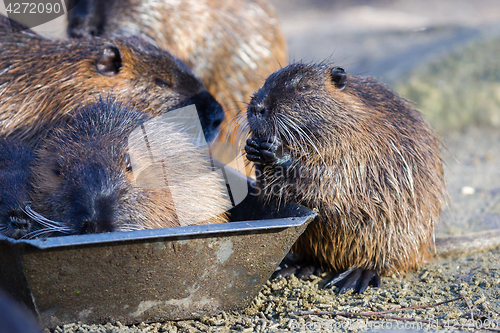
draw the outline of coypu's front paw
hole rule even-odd
[[[278,149],[282,144],[281,140],[275,136],[266,136],[259,139],[255,138],[251,138],[247,140],[247,144],[245,148],[247,159],[255,163],[268,164],[276,163],[279,159],[277,153]]]
[[[380,286],[380,278],[378,274],[375,270],[372,270],[360,268],[351,268],[333,277],[323,288],[330,288],[334,286],[339,287],[339,295],[351,289],[360,294],[364,292],[369,285],[376,288]]]

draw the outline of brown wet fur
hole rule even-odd
[[[222,105],[226,112],[226,118],[222,125],[219,140],[225,140],[229,132],[229,141],[235,142],[237,130],[229,120],[245,109],[253,93],[263,84],[266,77],[287,63],[287,49],[285,40],[272,5],[264,0],[193,0],[183,1],[180,7],[166,1],[124,0],[101,3],[90,0],[78,0],[78,6],[90,8],[90,13],[81,13],[78,7],[69,15],[68,34],[73,37],[112,36],[116,35],[127,36],[137,35],[152,42],[175,55],[190,65],[195,75],[200,78],[208,90]]]
[[[129,106],[108,98],[107,100],[97,100],[76,112],[69,123],[54,129],[36,151],[36,159],[33,171],[33,209],[43,216],[62,225],[70,230],[67,234],[75,234],[135,230],[227,222],[226,212],[230,203],[224,195],[225,185],[209,175],[198,181],[200,172],[209,168],[204,152],[193,145],[189,138],[169,124],[163,123],[156,127],[150,126],[149,139],[158,134],[165,150],[162,155],[172,167],[168,175],[184,186],[184,192],[176,194],[182,204],[174,203],[169,188],[156,187],[148,188],[135,181],[145,165],[150,166],[148,152],[142,152],[129,169],[127,159],[133,149],[141,149],[128,139],[132,131],[151,118]],[[162,179],[153,179],[156,185]],[[186,204],[191,205],[186,212]],[[59,235],[55,232],[47,235]]]
[[[305,259],[335,272],[344,271],[352,267],[377,270],[380,274],[391,274],[417,268],[431,254],[434,225],[438,217],[445,192],[442,163],[440,156],[440,140],[419,112],[409,103],[375,79],[347,74],[347,83],[344,90],[340,90],[330,75],[331,64],[310,64],[296,63],[271,75],[253,98],[247,115],[250,128],[255,136],[278,135],[291,155],[291,164],[288,168],[288,177],[278,177],[275,166],[265,167],[257,164],[258,179],[265,199],[276,194],[283,201],[297,201],[310,208],[319,210],[319,217],[309,226],[293,247],[293,251]],[[266,113],[262,116],[251,111],[253,105],[265,105]]]
[[[156,48],[137,38],[125,38],[57,41],[45,39],[28,29],[17,33],[12,33],[8,19],[1,15],[0,20],[0,87],[0,110],[1,132],[10,136],[35,141],[46,133],[48,129],[67,119],[66,115],[70,114],[80,106],[92,101],[99,95],[108,94],[119,100],[130,102],[142,111],[151,115],[159,115],[175,107],[187,105],[190,98],[205,91],[203,84],[195,77],[185,64],[165,51]],[[121,60],[117,73],[103,73],[98,70],[98,63],[106,49],[117,51]]]

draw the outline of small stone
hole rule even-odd
[[[465,186],[461,188],[461,191],[462,195],[474,195],[475,193],[475,188],[469,186]]]

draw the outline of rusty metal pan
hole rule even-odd
[[[36,314],[42,326],[49,328],[72,322],[99,323],[120,321],[125,324],[194,318],[245,308],[257,293],[316,214],[307,208],[293,203],[278,208],[272,203],[264,207],[254,195],[250,195],[230,211],[233,220],[241,222],[137,231],[59,237],[30,240],[16,240],[0,237],[0,287],[25,304]]]

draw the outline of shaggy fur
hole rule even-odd
[[[0,234],[13,238],[20,238],[32,231],[33,225],[33,221],[25,212],[25,208],[30,204],[31,178],[30,166],[34,158],[30,148],[20,142],[9,140],[0,135]]]
[[[293,200],[319,210],[319,216],[306,230],[293,247],[293,251],[306,259],[332,271],[339,272],[352,268],[374,269],[381,274],[390,274],[418,267],[430,253],[434,224],[439,214],[445,189],[439,140],[421,114],[402,98],[373,78],[346,75],[345,89],[332,75],[332,65],[295,63],[272,74],[252,99],[247,114],[250,129],[257,138],[276,134],[282,141],[284,154],[290,156],[286,164],[257,165],[258,180],[264,197],[278,196],[281,201]]]
[[[252,93],[261,87],[266,77],[287,63],[287,52],[285,40],[272,6],[266,0],[195,0],[179,1],[111,0],[106,2],[93,0],[72,0],[76,7],[68,17],[68,33],[70,37],[117,36],[139,36],[167,50],[189,64],[195,74],[223,106],[226,111],[226,122],[245,109]],[[225,139],[228,134],[233,143],[236,138],[236,131],[232,131],[234,123],[221,128],[220,138]]]
[[[41,37],[30,30],[14,33],[10,30],[9,19],[0,15],[0,118],[0,133],[35,142],[45,135],[50,128],[67,120],[67,116],[80,106],[92,101],[99,95],[109,95],[119,100],[129,102],[142,111],[151,115],[162,114],[173,108],[196,103],[207,141],[213,139],[224,116],[222,108],[206,90],[203,85],[182,62],[168,53],[136,38],[117,38],[109,40],[97,38],[90,40],[49,40]]]
[[[53,222],[54,230],[50,228],[40,231],[38,235],[51,233],[76,234],[161,228],[185,225],[226,222],[224,213],[231,205],[225,195],[225,183],[221,182],[210,172],[209,159],[204,152],[192,144],[189,138],[169,124],[162,122],[156,123],[143,113],[109,99],[95,102],[78,111],[70,122],[52,131],[36,152],[36,161],[33,170],[34,185],[33,210]],[[143,145],[142,129],[146,125],[149,151],[130,139],[130,134],[137,128]],[[129,159],[133,152],[135,159]],[[154,145],[154,141],[162,143]]]

